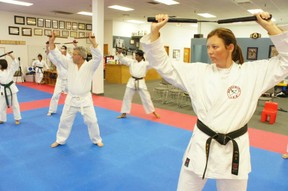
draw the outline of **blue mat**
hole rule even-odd
[[[182,157],[192,133],[189,131],[133,117],[125,119],[115,119],[119,113],[101,108],[95,107],[104,144],[104,148],[99,148],[91,143],[81,115],[77,115],[70,137],[66,145],[51,149],[50,144],[55,141],[55,137],[58,126],[60,114],[46,117],[47,108],[22,112],[23,118],[21,125],[15,126],[11,114],[8,115],[8,122],[0,126],[0,162],[1,166],[0,175],[0,190],[19,191],[33,190],[50,191],[61,191],[65,190],[74,191],[93,191],[97,190],[106,191],[176,191]],[[250,176],[248,188],[249,191],[288,191],[288,163],[277,154],[259,149],[251,148],[252,162],[253,171]],[[215,180],[209,180],[205,186],[204,191],[216,190]],[[59,106],[60,112],[63,106]]]
[[[19,91],[17,95],[19,103],[24,102],[29,102],[39,100],[52,98],[52,94],[41,91],[31,88],[23,86],[19,84],[17,84]]]

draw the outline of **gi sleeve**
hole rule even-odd
[[[133,60],[129,58],[125,57],[124,56],[123,54],[119,54],[118,56],[119,60],[120,63],[124,65],[130,66],[132,64],[130,63],[134,61]]]
[[[91,50],[92,58],[88,63],[91,63],[92,67],[92,70],[94,73],[100,64],[102,60],[102,56],[103,58],[101,51],[100,52],[99,48],[95,48],[91,47],[90,50]]]
[[[48,53],[48,57],[53,64],[57,66],[60,65],[67,70],[68,68],[68,66],[69,60],[64,56],[62,54],[59,50],[60,49],[55,48],[54,50],[50,50],[49,55]]]

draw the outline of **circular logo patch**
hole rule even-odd
[[[229,87],[227,91],[227,95],[229,99],[235,99],[239,97],[241,93],[241,91],[240,87],[236,86],[232,85],[234,86]]]

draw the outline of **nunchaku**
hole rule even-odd
[[[47,41],[46,44],[49,44],[49,41]],[[62,44],[60,43],[53,43],[56,44]]]
[[[0,58],[12,53],[14,52],[12,51],[10,51],[1,55],[0,54]]]
[[[216,21],[200,20],[195,19],[183,18],[169,17],[168,22],[175,23],[190,23],[207,22],[211,22],[221,24],[233,23],[238,22],[242,22],[257,21],[257,17],[255,16],[250,16],[248,17],[243,17],[227,19],[224,19]],[[147,17],[147,21],[150,22],[157,22],[156,18],[154,17]],[[263,19],[266,20],[270,20],[272,17],[271,13],[270,16],[268,19]]]
[[[87,36],[83,37],[76,37],[73,39],[88,39],[89,37],[90,36]],[[62,44],[69,44],[78,43],[78,41],[76,40],[71,41],[73,42],[68,42]],[[49,38],[53,36],[51,35],[47,35],[48,38],[49,36]],[[95,38],[95,36],[91,36],[91,38]],[[47,41],[46,44],[49,44],[49,41]],[[53,43],[56,44],[61,44],[59,43]],[[61,38],[65,38],[67,37],[63,37]],[[58,36],[57,38],[59,38]]]

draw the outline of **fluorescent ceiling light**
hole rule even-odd
[[[168,5],[172,5],[179,4],[179,2],[172,0],[154,0],[154,1]]]
[[[127,20],[127,22],[138,24],[142,24],[146,22],[143,21],[135,20]]]
[[[92,12],[88,12],[82,11],[77,13],[78,14],[89,16],[92,16],[94,14]]]
[[[111,5],[113,6],[108,6],[108,8],[117,9],[117,10],[126,11],[131,11],[135,9],[130,8],[117,5]]]
[[[34,3],[29,3],[21,1],[11,0],[0,0],[0,2],[12,4],[24,6],[32,6],[33,4]]]
[[[208,13],[198,13],[200,14],[196,14],[205,18],[213,18],[217,17],[213,15]]]
[[[251,9],[246,11],[248,11],[248,12],[252,14],[256,14],[264,11],[261,9]]]

